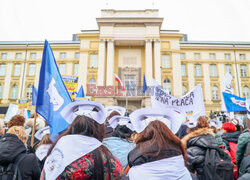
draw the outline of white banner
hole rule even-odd
[[[9,122],[12,117],[18,114],[20,114],[20,110],[18,109],[18,105],[14,104],[10,104],[7,111],[5,118],[5,121],[6,123]]]
[[[233,79],[231,74],[227,73],[226,74],[224,81],[222,90],[221,95],[223,91],[224,92],[231,94],[234,94],[234,90],[231,84],[232,79]],[[225,104],[224,98],[222,94],[221,98],[222,97],[221,111],[226,111],[227,113],[227,110]]]
[[[164,90],[162,88],[154,79],[152,79],[151,84],[151,86],[154,86],[154,93],[151,94],[151,99],[152,107],[156,107],[154,108],[160,107],[164,107],[167,109],[175,109],[186,113],[187,119],[194,122],[201,116],[205,116],[205,110],[202,90],[201,85],[197,85],[195,88],[184,96],[178,98],[170,95]]]

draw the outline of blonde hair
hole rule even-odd
[[[7,132],[7,133],[16,135],[26,146],[28,138],[27,136],[24,128],[25,127],[19,126],[12,126]]]

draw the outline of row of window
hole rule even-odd
[[[217,65],[213,64],[211,64],[210,67],[210,76],[213,77],[217,77]],[[241,77],[247,77],[247,65],[240,65],[240,73]],[[195,76],[197,77],[201,77],[202,75],[202,69],[200,64],[196,65],[195,66]],[[226,64],[225,67],[225,72],[228,73],[232,75],[232,66],[230,64]],[[181,66],[181,72],[182,76],[186,76],[186,66],[187,65],[183,64]]]
[[[10,98],[13,99],[17,99],[18,93],[18,87],[17,85],[13,85],[11,88],[11,93]],[[212,89],[212,100],[219,100],[219,90],[217,86],[213,86]],[[171,83],[169,79],[165,79],[163,82],[163,89],[164,89],[169,93],[171,94]],[[133,77],[132,78],[129,74],[129,77],[125,77],[125,84],[130,87],[132,87],[132,84],[135,83],[135,76]],[[248,87],[244,85],[243,90],[243,97],[248,99],[249,97],[250,99],[250,92]],[[32,98],[32,85],[28,85],[26,92],[26,97],[30,99]],[[182,95],[185,95],[188,91],[187,87],[184,84],[182,87]],[[96,85],[96,79],[92,78],[93,79],[90,79],[88,84],[91,85]],[[3,90],[3,86],[1,84],[0,86],[0,99],[2,99]]]
[[[209,53],[209,59],[211,60],[215,60],[216,58],[216,54],[214,53]],[[231,60],[231,54],[229,53],[225,53],[224,55],[224,59],[227,60]],[[201,59],[201,54],[199,53],[194,53],[194,59],[199,60],[197,59]],[[240,60],[244,60],[246,59],[246,55],[244,54],[239,54],[239,58]],[[180,53],[180,58],[182,59],[186,59],[185,53]]]
[[[66,57],[66,52],[63,52],[59,54],[59,56],[61,59],[65,59]],[[30,53],[30,59],[37,59],[37,54],[35,53]],[[22,57],[22,53],[16,53],[15,58],[17,59],[21,59]],[[1,59],[7,59],[7,53],[1,53]],[[79,59],[80,57],[80,53],[78,52],[76,53],[75,54],[75,59]]]
[[[35,72],[36,64],[29,64],[28,71],[28,76],[35,76]],[[21,64],[15,64],[14,67],[14,71],[13,76],[20,76],[21,70]],[[0,76],[5,76],[6,72],[6,64],[0,64]]]

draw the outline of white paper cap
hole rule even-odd
[[[42,139],[46,134],[50,134],[50,130],[49,126],[47,126],[39,130],[35,133],[35,137],[40,140],[42,140]]]
[[[210,119],[210,127],[215,127],[216,129],[220,129],[222,126],[222,122],[216,119]]]
[[[109,121],[110,126],[114,129],[118,126],[116,125],[126,125],[127,127],[128,128],[133,131],[134,131],[133,125],[131,124],[130,119],[129,117],[120,116],[116,115],[117,116],[113,116]]]
[[[107,117],[114,111],[117,111],[121,116],[125,116],[126,109],[124,107],[118,106],[109,106],[105,108]]]
[[[70,124],[73,122],[77,115],[84,115],[90,118],[91,118],[100,124],[102,124],[104,123],[106,118],[106,114],[104,108],[101,104],[96,102],[83,100],[79,100],[79,101],[72,102],[70,103],[66,106],[63,109],[60,113],[65,120]],[[97,111],[92,111],[95,109]]]
[[[157,108],[145,108],[134,111],[132,114],[131,112],[130,116],[131,122],[134,127],[135,131],[139,133],[143,131],[147,126],[150,122],[157,120],[161,121],[162,122],[167,125],[167,126],[175,135],[179,129],[181,125],[185,120],[185,117],[180,113],[174,110],[165,109]]]

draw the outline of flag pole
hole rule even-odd
[[[36,123],[37,113],[35,113],[33,125],[32,131],[31,144],[32,149],[34,144],[34,139],[35,131]]]

